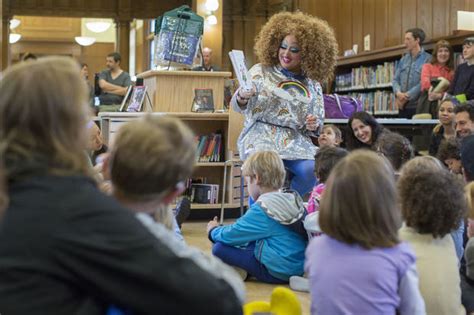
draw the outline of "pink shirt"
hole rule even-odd
[[[436,64],[427,63],[423,65],[421,73],[421,92],[429,89],[431,85],[431,79],[439,77],[442,77],[452,82],[454,75],[454,70],[449,69],[447,66],[443,66]]]
[[[308,200],[308,204],[307,209],[308,214],[318,211],[319,211],[319,205],[321,196],[325,188],[325,183],[321,183],[314,187]]]

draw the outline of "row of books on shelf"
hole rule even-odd
[[[352,68],[350,73],[338,74],[335,79],[335,91],[338,92],[361,89],[380,88],[387,88],[392,86],[392,82],[395,74],[395,70],[398,63],[398,60],[390,62],[384,62],[383,64],[370,66],[361,66],[356,68]],[[456,52],[454,55],[454,68],[456,69],[458,65],[465,62],[461,53]]]
[[[185,185],[185,190],[183,195],[190,199],[191,203],[206,204],[217,204],[219,199],[219,184],[207,184],[207,178],[203,177],[198,177],[196,178],[190,178],[186,180]],[[174,201],[177,203],[177,200]]]
[[[223,161],[223,155],[224,150],[223,145],[223,138],[222,133],[214,133],[209,135],[200,135],[195,137],[196,146],[197,146],[196,162],[219,162]]]
[[[341,74],[336,76],[335,82],[336,86],[336,91],[341,91],[351,89],[377,88],[390,87],[394,76],[396,66],[399,61],[395,61],[391,62],[386,62],[383,64],[372,66],[363,66],[356,68],[352,68],[350,73]]]
[[[377,115],[392,115],[398,114],[398,110],[396,107],[394,94],[390,91],[382,90],[384,91],[378,91],[359,93],[350,93],[349,96],[354,97],[360,99],[364,110],[372,114]]]

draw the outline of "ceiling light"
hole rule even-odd
[[[79,37],[75,37],[75,40],[79,45],[84,46],[89,46],[93,44],[96,40],[94,37],[89,37],[81,36]]]
[[[215,15],[210,15],[208,16],[207,16],[206,20],[209,26],[210,25],[216,25],[217,23],[217,19]]]
[[[11,20],[10,21],[10,29],[12,30],[19,26],[21,22],[19,19],[13,19]]]
[[[106,31],[111,25],[111,23],[110,22],[100,21],[92,21],[86,23],[86,28],[93,32],[97,33],[101,33]]]
[[[218,0],[207,0],[205,4],[206,10],[211,11],[215,11],[219,8],[219,4]]]
[[[13,33],[9,35],[9,43],[12,44],[13,44],[19,41],[21,37],[21,34],[19,34]]]

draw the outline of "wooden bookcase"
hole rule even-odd
[[[379,97],[379,101],[385,99],[388,105],[386,109],[384,106],[378,106],[375,101],[367,101],[365,104],[366,110],[377,116],[382,115],[396,115],[399,111],[395,109],[391,83],[394,73],[395,64],[405,52],[404,44],[377,50],[364,52],[351,56],[338,58],[336,70],[336,75],[333,86],[333,92],[340,94],[350,94],[354,96],[373,94],[375,100]],[[474,32],[470,31],[456,31],[453,35],[432,39],[424,43],[423,46],[426,51],[431,52],[436,42],[442,39],[447,40],[453,47],[456,53],[462,51],[462,43],[466,37],[474,36]],[[354,84],[354,79],[349,79],[352,77],[357,77],[357,71],[362,72],[370,72],[369,68],[375,69],[377,67],[382,67],[389,68],[391,64],[392,68],[387,71],[380,70],[380,73],[387,75],[385,80],[374,80],[370,81],[359,80],[358,84]],[[343,84],[343,82],[349,82],[348,84]]]
[[[141,117],[148,114],[155,115],[169,115],[180,118],[184,122],[191,128],[196,135],[209,134],[214,133],[218,130],[222,132],[224,138],[225,152],[224,161],[220,162],[202,162],[196,163],[193,177],[205,177],[208,184],[219,184],[219,196],[217,204],[200,204],[192,203],[191,209],[219,209],[221,205],[223,193],[224,168],[227,167],[226,190],[224,204],[224,208],[238,208],[240,197],[240,173],[239,169],[230,163],[226,166],[225,161],[235,158],[236,146],[235,147],[236,136],[241,132],[238,128],[241,117],[236,113],[232,111],[224,113],[202,113],[180,112],[127,113],[109,112],[99,113],[104,141],[107,145],[111,145],[117,132],[121,126],[127,122]],[[236,130],[232,130],[232,128],[237,128]]]

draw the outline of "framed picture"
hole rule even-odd
[[[214,108],[213,93],[212,89],[196,89],[194,90],[195,94],[191,110],[193,112],[214,112]]]
[[[126,111],[129,112],[140,112],[142,109],[143,104],[146,93],[147,87],[145,86],[135,86],[131,95],[129,104]]]
[[[125,111],[126,107],[126,105],[128,102],[130,98],[131,90],[132,92],[133,86],[131,85],[129,86],[128,87],[126,93],[122,101],[121,105],[119,109],[119,112],[121,112]]]

